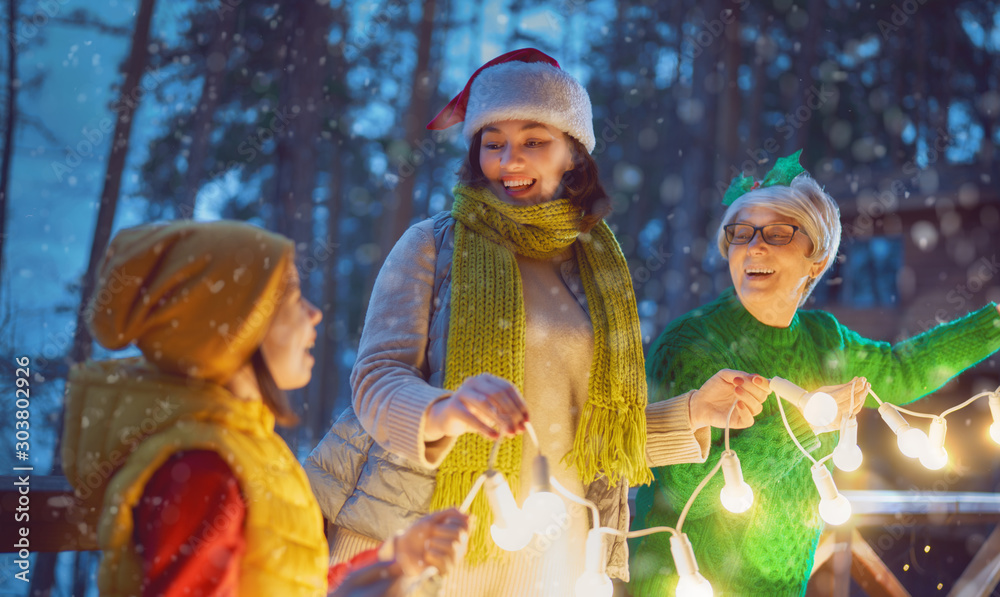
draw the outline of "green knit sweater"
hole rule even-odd
[[[731,287],[713,302],[672,322],[652,346],[647,363],[650,402],[698,388],[721,368],[732,368],[769,377],[781,376],[807,389],[848,382],[854,376],[865,376],[881,399],[901,405],[933,392],[962,371],[1000,350],[1000,318],[993,303],[957,321],[941,325],[897,345],[869,340],[840,324],[831,314],[821,311],[799,311],[787,329],[763,325],[745,310]],[[772,394],[750,428],[731,432],[730,445],[740,458],[745,479],[755,492],[753,508],[742,514],[728,513],[718,501],[724,478],[720,471],[695,499],[682,529],[690,537],[701,572],[713,585],[716,595],[777,597],[804,594],[823,523],[818,514],[819,498],[811,476],[810,463],[789,438]],[[723,447],[723,430],[712,429],[712,448],[706,464],[678,465],[654,469],[655,483],[638,488],[634,529],[663,525],[673,526],[692,492],[719,460]],[[631,541],[631,589],[636,597],[673,595],[677,581],[666,532]],[[784,409],[798,441],[818,459],[834,449],[837,433],[816,436],[795,407],[785,404]],[[869,397],[866,407],[876,407],[874,399]]]

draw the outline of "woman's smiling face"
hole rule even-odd
[[[749,244],[730,244],[728,254],[730,274],[740,301],[757,319],[768,325],[788,324],[797,309],[809,278],[818,276],[823,270],[822,263],[813,261],[808,256],[812,249],[812,242],[800,229],[794,235],[790,244],[777,246],[765,243],[760,231],[756,233]],[[770,224],[790,224],[799,227],[799,223],[766,207],[754,205],[741,210],[734,222],[758,227]]]
[[[573,156],[570,142],[562,131],[538,122],[523,120],[511,120],[490,124],[483,128],[479,154],[480,166],[489,183],[490,190],[500,199],[510,204],[537,204],[552,200],[560,189],[563,175],[573,168]]]

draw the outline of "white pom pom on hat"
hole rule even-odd
[[[463,134],[468,141],[482,128],[492,123],[508,120],[531,120],[552,126],[568,134],[577,140],[590,152],[594,149],[596,141],[593,129],[591,101],[587,92],[577,80],[560,68],[557,61],[536,49],[528,48],[507,53],[489,62],[474,73],[464,89],[427,125],[427,129],[440,130],[464,121]]]

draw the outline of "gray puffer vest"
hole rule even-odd
[[[347,408],[303,464],[325,517],[336,525],[382,542],[428,513],[435,486],[436,470],[424,468],[384,449],[366,433],[352,408]],[[450,299],[452,254],[454,249],[454,220],[448,212],[442,212],[431,218],[437,255],[432,308],[429,326],[427,352],[430,373],[428,381],[432,386],[443,387]],[[601,525],[627,532],[629,523],[628,485],[622,480],[617,487],[611,487],[604,476],[586,486],[586,497],[598,506]],[[618,536],[607,542],[607,572],[612,577],[628,581],[628,552],[626,542]],[[587,309],[586,298],[575,260],[562,263],[562,278],[583,308]]]

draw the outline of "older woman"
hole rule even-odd
[[[870,383],[887,402],[903,404],[931,393],[960,372],[1000,349],[1000,320],[995,303],[896,345],[868,339],[845,327],[827,312],[799,310],[836,255],[842,233],[836,204],[801,167],[796,154],[780,161],[762,183],[735,181],[726,197],[731,202],[718,229],[718,248],[728,263],[733,283],[718,299],[673,321],[652,346],[647,365],[651,401],[699,387],[709,373],[725,366],[785,378],[811,391],[823,386],[838,399],[842,416],[850,409],[852,376],[864,376],[855,385],[855,404],[860,407]],[[754,489],[755,501],[750,511],[733,515],[720,506],[718,497],[724,479],[718,474],[694,502],[683,528],[693,545],[702,574],[714,585],[717,595],[791,595],[804,593],[823,522],[817,514],[818,494],[811,477],[810,462],[795,445],[785,429],[775,400],[768,400],[751,428],[731,434],[731,446],[740,459],[746,482]],[[705,464],[671,466],[655,470],[655,484],[639,489],[635,527],[674,525],[693,491],[720,458],[722,433],[713,429],[711,454]],[[677,581],[666,536],[654,534],[633,544],[631,589],[635,596],[672,594]],[[819,435],[794,407],[785,406],[790,425],[799,442],[818,459],[832,451],[836,434]]]
[[[376,281],[352,377],[353,403],[310,456],[306,468],[324,513],[336,526],[331,542],[334,560],[342,560],[375,545],[419,513],[459,504],[487,465],[492,442],[505,435],[496,464],[522,501],[529,493],[535,456],[540,452],[550,459],[552,475],[564,486],[599,503],[602,525],[627,529],[627,485],[652,479],[648,466],[703,460],[708,441],[707,425],[724,423],[732,400],[740,399],[737,427],[750,423],[767,391],[744,374],[719,372],[696,392],[647,406],[639,323],[627,265],[606,222],[607,199],[590,152],[595,145],[589,96],[580,84],[543,53],[528,49],[509,53],[483,66],[428,128],[444,128],[461,122],[470,147],[456,186],[454,208],[410,227],[390,253]],[[471,506],[476,515],[467,560],[445,580],[445,595],[569,595],[584,566],[584,547],[590,522],[586,512],[570,503],[570,518],[553,522],[550,545],[513,553],[499,552],[490,540],[490,511],[482,499]],[[613,576],[628,578],[623,543],[608,541],[608,572]],[[529,414],[540,446],[520,439]]]

